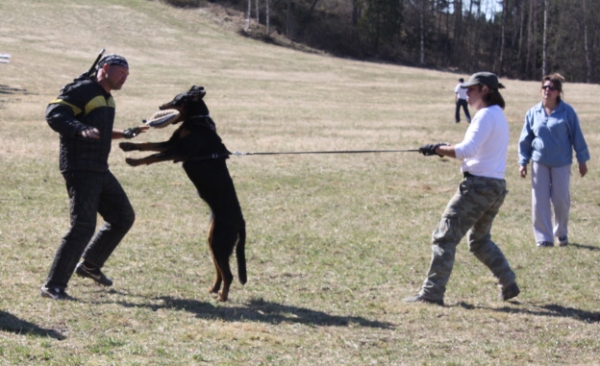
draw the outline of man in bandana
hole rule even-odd
[[[84,74],[63,88],[59,96],[49,104],[46,110],[46,119],[50,127],[60,135],[60,170],[65,180],[70,202],[71,228],[63,238],[58,249],[46,280],[41,289],[41,295],[55,300],[70,299],[66,291],[68,281],[74,272],[83,277],[90,278],[101,285],[112,286],[112,281],[103,274],[101,268],[133,224],[135,217],[134,211],[124,190],[108,168],[108,160],[112,139],[121,138],[133,138],[148,127],[139,127],[122,130],[113,129],[115,114],[115,103],[110,91],[121,89],[128,77],[129,71],[127,60],[122,56],[111,54],[101,59],[91,75]],[[94,235],[98,212],[106,222],[95,235]]]

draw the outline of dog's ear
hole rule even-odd
[[[194,97],[195,100],[199,100],[203,98],[205,96],[206,92],[203,86],[197,86],[195,85],[191,87],[187,94],[193,97]]]

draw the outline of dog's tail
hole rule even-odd
[[[239,230],[239,235],[238,242],[236,248],[236,255],[238,267],[238,276],[241,283],[244,284],[247,282],[246,261],[245,256],[245,252],[246,232],[245,225]]]

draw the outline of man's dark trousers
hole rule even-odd
[[[468,109],[468,104],[467,100],[458,98],[456,102],[455,117],[455,122],[458,123],[460,122],[460,108],[462,107],[466,117],[468,123],[470,123],[471,119]]]
[[[52,287],[66,288],[69,280],[82,256],[89,263],[101,268],[125,235],[132,226],[135,219],[135,214],[127,196],[120,184],[110,171],[101,172],[89,171],[73,171],[63,173],[70,200],[71,228],[63,238],[50,270],[45,286]],[[98,212],[106,222],[94,237]]]

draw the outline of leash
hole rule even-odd
[[[223,158],[227,158],[232,155],[237,156],[268,155],[295,155],[318,154],[349,154],[372,153],[392,153],[415,152],[420,152],[420,149],[405,149],[401,150],[341,150],[319,151],[300,151],[278,152],[237,152],[216,153],[185,159],[185,161],[198,161],[211,160]]]
[[[341,150],[319,151],[301,151],[279,152],[234,152],[230,155],[239,156],[262,155],[292,155],[315,154],[349,154],[372,153],[390,153],[413,152],[419,152],[419,149],[405,149],[401,150]]]

